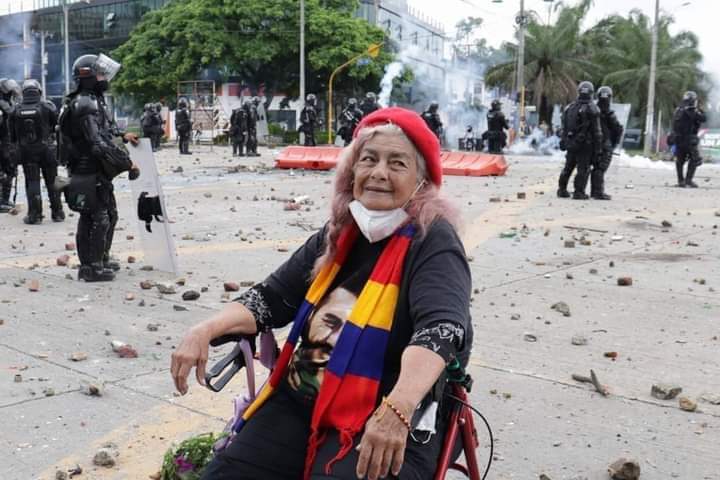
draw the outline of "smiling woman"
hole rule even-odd
[[[203,476],[204,480],[280,479],[331,480],[365,478],[426,479],[434,476],[450,410],[444,394],[448,387],[444,367],[455,360],[466,366],[472,345],[472,324],[469,313],[471,279],[467,260],[456,230],[456,210],[438,194],[442,181],[438,140],[418,114],[399,108],[384,108],[369,115],[358,125],[353,142],[345,149],[336,174],[329,222],[263,282],[252,287],[222,312],[192,328],[173,355],[171,370],[178,391],[187,392],[187,376],[194,366],[199,380],[203,378],[210,340],[227,333],[251,335],[294,323],[269,381],[254,403],[247,408],[229,446],[215,457]]]

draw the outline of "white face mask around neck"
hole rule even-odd
[[[391,235],[408,220],[409,216],[405,209],[411,200],[415,195],[424,185],[426,181],[422,181],[417,187],[409,199],[402,207],[389,210],[372,210],[368,209],[357,200],[353,200],[349,205],[349,209],[360,231],[371,244],[383,240]]]

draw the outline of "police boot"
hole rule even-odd
[[[561,188],[563,187],[559,188],[557,192],[557,196],[560,198],[569,198],[570,196],[570,194],[566,188]]]
[[[693,178],[697,167],[691,163],[688,166],[687,173],[685,181],[685,185],[689,188],[698,188],[697,184],[693,182]]]
[[[590,197],[586,194],[583,192],[579,191],[575,191],[574,193],[573,191],[572,199],[579,200],[588,200]]]
[[[104,269],[101,264],[92,264],[88,265],[82,265],[79,270],[78,275],[78,280],[83,280],[87,282],[100,282],[111,281],[115,279],[115,275],[112,271]]]
[[[14,208],[15,205],[10,201],[10,197],[12,186],[11,179],[7,176],[5,180],[0,180],[0,213],[7,213]],[[2,178],[2,174],[0,171],[0,178]]]
[[[28,203],[28,215],[23,218],[24,224],[33,225],[42,223],[43,216],[42,213],[42,198],[39,196],[31,196]]]
[[[118,261],[115,259],[111,257],[106,255],[107,256],[104,256],[102,264],[104,269],[114,271],[114,272],[118,271],[122,268],[121,267]]]
[[[65,222],[64,221],[66,217],[63,209],[61,207],[58,209],[53,209],[51,215],[52,221],[57,223],[61,222]]]
[[[23,218],[23,222],[28,225],[34,225],[41,224],[42,222],[43,217],[42,215],[38,215],[33,213],[34,214],[29,214]]]

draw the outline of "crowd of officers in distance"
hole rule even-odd
[[[578,86],[577,99],[565,108],[562,115],[562,128],[559,148],[567,153],[565,163],[559,178],[557,196],[561,198],[610,200],[611,196],[605,192],[605,175],[611,163],[614,151],[622,139],[623,129],[612,109],[613,91],[609,86],[602,86],[597,91],[597,97],[594,102],[595,89],[591,82],[583,81]],[[698,107],[698,95],[692,91],[686,91],[680,104],[673,114],[672,130],[668,138],[668,144],[671,148],[675,159],[677,175],[677,187],[697,188],[694,178],[695,172],[702,162],[698,147],[700,126],[706,121],[705,113]],[[575,170],[574,189],[571,195],[568,189],[568,183]],[[590,179],[590,196],[585,192]]]

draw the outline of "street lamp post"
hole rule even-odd
[[[299,93],[300,101],[304,103],[305,95],[305,26],[305,0],[300,0],[300,66]]]
[[[70,92],[70,78],[69,41],[69,11],[68,0],[63,0],[62,5],[63,10],[64,36],[64,53],[65,87],[65,93],[67,96]]]
[[[652,148],[652,137],[654,117],[655,90],[656,76],[657,52],[660,0],[656,0],[654,22],[652,33],[652,37],[651,58],[649,80],[648,93],[647,111],[645,128],[644,149],[644,156],[650,155]]]

